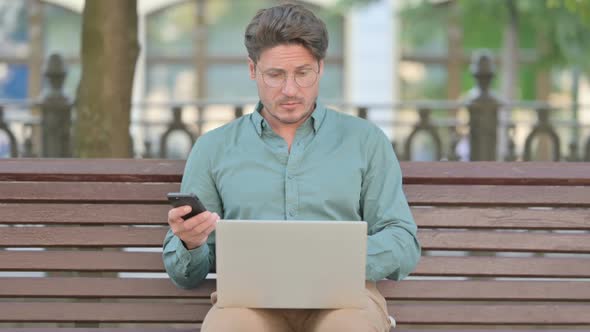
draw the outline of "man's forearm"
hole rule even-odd
[[[400,280],[406,277],[413,271],[419,260],[421,252],[419,244],[412,233],[404,228],[391,226],[384,229],[368,237],[366,275],[366,280],[375,281],[386,278],[394,280]]]
[[[194,288],[198,286],[202,280],[204,280],[209,272],[212,263],[210,259],[210,248],[206,243],[199,247],[191,250],[186,249],[179,238],[175,236],[169,231],[166,236],[163,248],[163,259],[165,268],[167,272],[174,284],[181,288]]]

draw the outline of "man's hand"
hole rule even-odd
[[[215,230],[217,222],[220,218],[218,214],[207,211],[201,213],[187,220],[183,220],[182,217],[191,211],[191,206],[181,206],[181,207],[170,209],[168,215],[168,221],[173,233],[181,239],[188,250],[196,248],[206,243],[209,234]]]

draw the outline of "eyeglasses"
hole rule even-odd
[[[288,77],[288,73],[283,70],[275,69],[270,69],[266,71],[261,72],[262,78],[265,84],[269,87],[275,88],[280,87],[284,85]],[[312,86],[317,80],[319,72],[319,66],[318,71],[308,68],[298,70],[293,74],[295,83],[302,88],[306,88]]]

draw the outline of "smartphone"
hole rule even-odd
[[[185,220],[205,211],[207,210],[202,203],[194,193],[183,193],[173,192],[167,194],[168,200],[173,207],[178,207],[187,205],[192,207],[192,211],[181,217]]]

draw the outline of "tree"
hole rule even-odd
[[[590,36],[587,32],[590,25],[590,1],[583,0],[468,0],[427,1],[423,0],[416,5],[411,5],[402,10],[402,18],[411,22],[403,37],[419,42],[426,42],[436,30],[448,24],[452,6],[457,6],[464,33],[464,45],[468,48],[487,48],[504,50],[505,54],[518,54],[518,50],[526,48],[537,50],[532,64],[523,69],[506,71],[506,75],[521,73],[525,82],[513,85],[523,88],[521,97],[532,98],[535,79],[531,72],[544,68],[565,67],[578,67],[590,74],[590,58],[586,57],[590,50]],[[503,61],[509,60],[517,61],[515,56],[504,57]],[[515,79],[505,79],[506,82],[515,82]],[[517,68],[509,63],[508,68]],[[520,96],[514,94],[515,99]]]
[[[409,21],[408,29],[404,31],[403,37],[417,43],[430,41],[434,32],[448,25],[454,13],[459,17],[463,33],[462,37],[463,47],[467,52],[480,48],[493,49],[499,54],[502,62],[500,77],[502,95],[508,102],[517,99],[546,99],[549,94],[549,70],[560,68],[572,72],[572,105],[571,113],[561,112],[555,115],[562,117],[571,115],[571,120],[577,123],[578,103],[577,85],[582,73],[590,74],[590,59],[587,55],[590,51],[590,37],[588,33],[590,25],[590,1],[585,0],[422,0],[420,2],[414,1],[402,11],[402,19]],[[505,128],[501,127],[503,133],[498,136],[499,153],[504,156],[507,145]],[[573,126],[571,138],[574,147],[579,139],[579,130]],[[472,78],[465,78],[462,83],[464,91],[473,84]],[[500,113],[501,122],[505,122],[509,116],[505,108]],[[529,58],[525,61],[519,62],[523,57]],[[464,70],[464,77],[468,75]]]
[[[129,157],[131,149],[129,130],[133,80],[139,49],[137,30],[138,25],[137,4],[136,0],[86,0],[83,14],[81,56],[82,68],[81,78],[76,97],[75,136],[74,156],[84,158]]]
[[[590,2],[586,0],[546,0],[548,8],[564,8],[573,13],[578,15],[587,26],[590,27]]]

